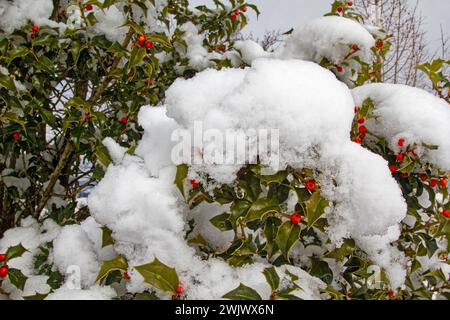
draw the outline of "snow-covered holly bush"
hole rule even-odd
[[[381,65],[390,45],[390,36],[375,27],[362,25],[352,2],[335,1],[329,14],[295,29],[281,48],[269,53],[254,41],[235,41],[235,35],[246,23],[246,10],[258,8],[242,1],[215,2],[216,8],[190,8],[187,1],[38,1],[40,10],[30,11],[26,1],[16,0],[1,8],[0,77],[2,145],[0,154],[3,237],[0,242],[1,293],[15,299],[441,299],[450,298],[448,254],[450,231],[450,206],[448,188],[450,173],[450,110],[448,102],[422,90],[406,86],[382,83]],[[420,67],[429,74],[441,96],[448,91],[448,81],[439,70],[443,63],[432,63]],[[79,194],[98,181],[86,201]]]

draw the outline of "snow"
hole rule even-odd
[[[64,275],[73,267],[79,268],[80,272],[81,284],[83,288],[87,288],[93,285],[97,276],[100,266],[98,257],[94,249],[94,245],[90,240],[87,234],[80,225],[68,225],[63,228],[53,243],[53,261],[59,272]]]
[[[252,61],[258,58],[270,57],[270,54],[263,49],[259,44],[254,41],[250,40],[245,40],[243,41],[236,41],[234,48],[240,51],[242,59],[246,64],[251,65]]]
[[[116,41],[122,43],[129,28],[123,26],[126,22],[126,18],[123,12],[121,12],[114,4],[107,9],[103,10],[97,10],[95,7],[94,10],[96,10],[95,15],[98,21],[93,27],[95,31],[100,34],[104,34],[107,39],[111,41]]]
[[[405,138],[405,145],[418,143],[418,155],[424,160],[446,171],[450,171],[450,125],[450,110],[447,102],[421,89],[398,84],[369,84],[353,89],[352,93],[357,104],[361,105],[365,99],[371,98],[374,104],[374,115],[378,118],[368,120],[366,126],[370,131],[387,139],[390,149],[397,154],[401,148],[396,144],[399,138]],[[438,150],[429,150],[422,147],[422,143],[439,146]]]
[[[313,61],[320,63],[324,57],[336,64],[340,64],[350,51],[350,47],[355,43],[360,49],[357,54],[365,62],[370,56],[370,48],[374,46],[375,41],[371,34],[360,24],[353,20],[347,18],[332,16],[327,16],[311,20],[300,28],[296,28],[287,40],[285,45],[276,55],[281,58],[293,58]]]
[[[53,10],[53,0],[13,0],[12,3],[5,1],[1,1],[0,6],[0,28],[7,33],[11,33],[16,29],[23,27],[29,21],[35,24],[40,25],[51,23],[48,19],[51,15]]]
[[[70,288],[66,286],[59,288],[47,296],[44,300],[110,300],[116,296],[114,289],[108,286],[102,286],[96,285],[86,289],[76,289]]]

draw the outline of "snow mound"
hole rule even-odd
[[[404,277],[402,256],[391,248],[390,243],[398,239],[398,223],[405,217],[406,207],[399,188],[389,171],[385,160],[352,142],[349,134],[352,122],[354,102],[348,88],[336,79],[332,73],[314,63],[296,60],[259,59],[253,62],[252,68],[241,69],[205,70],[189,80],[179,79],[167,90],[166,107],[143,107],[139,115],[145,134],[137,149],[138,157],[126,155],[120,164],[110,166],[104,178],[92,192],[89,198],[91,213],[97,222],[110,228],[117,243],[114,249],[129,260],[130,266],[146,263],[156,257],[165,263],[175,267],[185,284],[199,283],[187,290],[188,297],[196,299],[217,298],[242,282],[253,287],[264,297],[269,289],[259,275],[265,264],[258,263],[242,268],[231,267],[221,260],[213,259],[201,261],[187,244],[183,234],[187,209],[174,185],[175,165],[171,162],[172,136],[174,129],[190,135],[199,123],[205,128],[233,136],[236,132],[244,134],[250,130],[279,129],[280,167],[291,166],[297,168],[309,167],[322,173],[319,178],[324,196],[337,203],[327,214],[330,222],[329,236],[338,245],[345,237],[352,237],[381,267],[401,271],[390,274],[392,283],[402,284]],[[242,164],[229,165],[214,161],[214,153],[221,150],[221,141],[210,141],[205,145],[193,149],[197,159],[207,161],[196,164],[189,161],[192,174],[206,185],[205,174],[215,179],[218,184],[232,183]],[[145,288],[140,276],[131,271],[131,279],[127,290],[138,292]],[[229,241],[226,236],[210,232],[206,235],[217,248]],[[209,208],[203,203],[197,210],[202,213]],[[261,156],[263,164],[270,166],[271,162]]]
[[[313,61],[320,63],[324,57],[335,64],[340,64],[349,53],[351,45],[356,44],[360,50],[356,53],[363,61],[367,61],[371,54],[370,49],[375,43],[373,36],[360,24],[350,19],[341,17],[331,16],[327,16],[311,20],[302,27],[295,29],[292,34],[286,41],[286,45],[276,52],[277,57],[285,59],[293,58]]]
[[[418,154],[422,159],[433,164],[446,171],[450,171],[450,109],[448,103],[421,89],[398,84],[369,84],[353,89],[352,93],[357,104],[361,105],[368,97],[374,102],[374,115],[378,118],[367,121],[367,128],[375,134],[386,138],[392,151],[399,152],[397,142],[399,138],[404,138],[407,144],[418,143]],[[438,150],[430,150],[422,147],[422,143],[439,146]]]

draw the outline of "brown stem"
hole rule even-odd
[[[53,192],[53,189],[60,176],[63,169],[66,166],[67,160],[74,148],[70,140],[70,131],[68,131],[65,138],[65,145],[56,167],[52,175],[51,175],[49,183],[43,194],[43,195],[35,211],[35,218],[38,218],[42,210],[43,210],[51,196]]]
[[[111,66],[110,70],[108,74],[100,85],[97,89],[93,94],[89,100],[90,103],[96,102],[101,95],[107,88],[113,78],[111,77],[111,73],[116,69],[120,62],[122,58],[122,56],[118,55],[114,60]],[[129,44],[132,36],[134,32],[132,28],[130,28],[126,36],[122,45],[122,46],[126,48]]]

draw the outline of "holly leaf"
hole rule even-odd
[[[167,292],[171,293],[175,293],[177,287],[179,283],[178,275],[177,274],[175,268],[171,268],[161,262],[156,258],[153,261],[153,262],[139,266],[134,267],[144,278],[144,282],[148,283],[154,287]]]
[[[265,277],[273,292],[274,292],[278,289],[280,281],[280,279],[274,267],[272,267],[264,269],[263,273]]]
[[[275,241],[280,250],[287,261],[289,261],[289,253],[293,246],[299,239],[300,233],[301,231],[300,226],[294,224],[289,221],[285,221],[287,222],[282,223],[278,230],[278,232]]]
[[[262,300],[261,296],[255,290],[240,283],[240,285],[235,289],[229,292],[222,297],[228,299],[233,300]]]
[[[21,271],[21,270],[13,268],[9,268],[8,273],[8,278],[11,283],[19,289],[23,291],[25,283],[27,279],[27,278]]]
[[[102,248],[107,246],[115,244],[114,243],[114,242],[111,235],[112,233],[112,231],[110,229],[106,227],[102,227]]]
[[[17,245],[12,247],[9,247],[6,253],[6,260],[8,261],[18,257],[21,257],[27,250],[20,244]]]
[[[118,270],[122,272],[125,272],[128,268],[128,264],[126,260],[121,256],[120,255],[115,258],[111,260],[107,261],[104,261],[102,265],[99,273],[97,277],[96,282],[101,282],[106,279],[109,274],[114,271]]]
[[[211,224],[212,224],[221,231],[226,231],[234,229],[229,219],[231,215],[228,213],[223,213],[221,214],[216,216],[211,219],[210,220]]]
[[[49,293],[43,294],[39,293],[35,293],[37,294],[29,296],[24,296],[23,299],[26,300],[43,300],[47,297]]]
[[[281,210],[280,206],[278,204],[277,200],[276,200],[272,198],[263,198],[256,200],[251,206],[248,211],[246,216],[245,217],[245,222],[249,222],[262,219],[266,214],[273,212],[280,212]]]
[[[329,201],[321,197],[320,192],[318,191],[314,193],[313,194],[310,199],[306,203],[307,228],[310,229],[324,213],[325,209],[329,204]]]
[[[178,188],[184,197],[185,197],[184,190],[184,184],[183,186],[184,181],[187,176],[188,170],[188,166],[185,164],[181,164],[177,166],[177,169],[174,183],[175,183]]]

